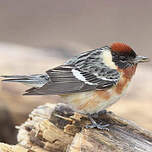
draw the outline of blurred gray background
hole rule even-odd
[[[110,43],[115,41],[119,41],[124,42],[132,46],[136,50],[140,53],[152,57],[151,49],[152,47],[152,0],[126,0],[128,1],[122,0],[63,0],[0,0],[0,41],[8,42],[25,45],[36,47],[42,47],[59,46],[63,44],[70,43],[78,43],[89,46],[93,48],[99,47]]]
[[[0,75],[7,74],[29,74],[42,73],[51,68],[63,63],[66,59],[83,51],[100,47],[111,44],[113,42],[118,41],[126,43],[132,47],[138,54],[152,58],[152,0],[86,0],[0,0],[0,70]],[[21,96],[28,87],[21,84],[13,83],[0,83],[0,141],[11,143],[16,143],[16,132],[15,125],[19,125],[27,119],[29,113],[37,106],[48,102],[53,103],[60,102],[60,98],[56,96]],[[117,103],[109,109],[122,117],[132,120],[141,126],[150,130],[152,130],[152,114],[151,110],[152,104],[152,67],[151,69],[152,61],[138,66],[136,74],[126,95]]]

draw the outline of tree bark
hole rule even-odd
[[[110,124],[109,130],[90,129],[86,129],[85,126],[91,123],[86,115],[83,115],[75,112],[66,105],[64,104],[47,104],[40,106],[33,110],[29,116],[28,120],[22,125],[17,127],[18,131],[17,140],[18,138],[18,145],[11,145],[0,143],[0,152],[62,152],[122,152],[152,152],[152,132],[146,130],[138,126],[134,123],[130,121],[124,119],[117,116],[111,112],[104,113],[100,113],[94,120],[98,122],[102,121],[103,124]]]

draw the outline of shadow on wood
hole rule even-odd
[[[104,114],[100,114],[96,119],[97,122],[100,122],[102,119],[103,124],[110,124],[109,131],[96,129],[86,129],[85,126],[90,123],[90,122],[87,116],[75,112],[66,105],[64,104],[45,104],[33,110],[28,119],[25,123],[18,127],[19,130],[17,138],[19,143],[16,145],[11,145],[0,143],[0,151],[5,152],[64,152],[62,151],[71,152],[117,152],[123,151],[126,152],[152,152],[152,132],[147,131],[139,127],[132,122],[124,119],[117,116],[111,112],[108,112]]]

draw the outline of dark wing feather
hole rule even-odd
[[[23,95],[41,95],[54,94],[52,95],[59,94],[64,94],[80,92],[89,91],[97,89],[102,89],[102,90],[110,87],[114,85],[115,83],[114,81],[110,81],[102,80],[101,78],[97,78],[95,75],[85,72],[81,72],[82,75],[86,78],[86,82],[82,81],[78,79],[73,75],[72,70],[74,67],[63,65],[53,69],[46,71],[50,78],[50,81],[43,86],[39,88],[34,88],[34,87],[28,90],[25,91],[27,92]]]
[[[103,52],[103,48],[98,49],[90,51],[83,53],[78,56],[76,56],[69,60],[63,65],[57,67],[46,72],[50,78],[48,82],[43,86],[39,88],[35,88],[28,90],[27,91],[26,95],[32,95],[57,94],[63,94],[74,93],[78,92],[94,90],[98,89],[103,90],[111,87],[115,85],[118,81],[120,77],[120,74],[115,69],[111,69],[105,65],[101,57]],[[76,71],[75,75],[72,70],[76,70]]]
[[[23,95],[37,95],[56,94],[63,94],[79,92],[84,91],[94,90],[95,88],[95,86],[86,84],[82,81],[81,81],[74,76],[72,72],[73,67],[67,66],[59,66],[59,67],[52,69],[48,71],[47,72],[50,78],[50,81],[43,86],[39,88],[34,87],[25,91],[27,92]]]

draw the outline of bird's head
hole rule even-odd
[[[138,64],[139,63],[143,62],[147,62],[150,60],[146,57],[142,56],[138,56],[131,47],[123,43],[115,42],[117,43],[113,43],[110,48],[111,50],[112,56],[112,60],[115,64],[117,66],[121,69],[124,69]]]

